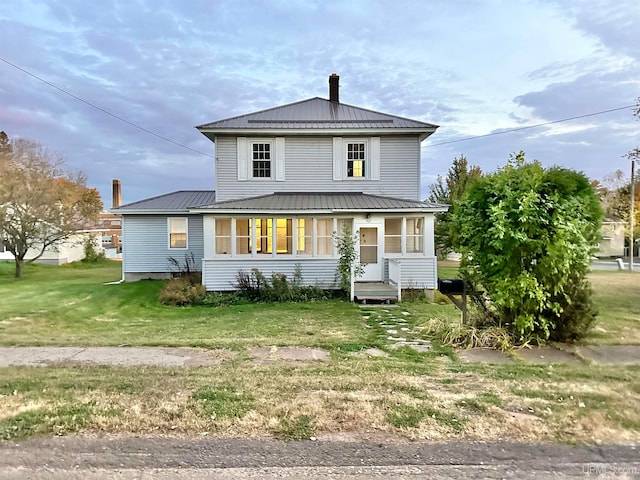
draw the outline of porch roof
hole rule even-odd
[[[419,201],[354,192],[339,193],[335,192],[319,192],[315,193],[299,192],[279,192],[271,194],[241,199],[218,202],[208,205],[202,205],[189,210],[193,213],[247,213],[251,212],[270,213],[298,213],[375,212],[442,212],[448,210],[448,205],[424,201]]]
[[[111,209],[111,212],[116,214],[151,213],[165,214],[168,213],[187,213],[189,208],[200,205],[207,205],[215,202],[215,191],[211,190],[181,190],[130,203]]]

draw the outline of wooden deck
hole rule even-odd
[[[388,284],[380,282],[356,282],[354,285],[354,295],[355,301],[364,303],[371,302],[389,302],[398,300],[397,288]]]

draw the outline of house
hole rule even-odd
[[[348,226],[357,236],[360,262],[365,264],[364,274],[356,281],[402,288],[436,289],[437,267],[433,241],[434,213],[447,210],[445,205],[421,201],[421,142],[438,129],[435,125],[344,104],[339,101],[339,77],[333,73],[329,78],[329,99],[313,98],[249,114],[207,123],[196,128],[215,144],[215,191],[179,191],[131,203],[112,210],[123,217],[123,279],[167,278],[171,273],[168,257],[180,260],[191,253],[202,268],[202,281],[208,291],[233,290],[237,272],[258,268],[266,275],[277,272],[292,276],[297,266],[301,268],[304,283],[327,288],[335,287],[338,258],[333,234]]]
[[[600,230],[601,234],[601,239],[598,245],[598,249],[594,256],[601,258],[612,257],[617,257],[621,258],[625,256],[625,234],[628,223],[612,217],[606,217],[603,222]]]
[[[121,216],[110,212],[102,212],[98,214],[96,224],[97,228],[103,229],[102,242],[102,248],[107,258],[121,258],[120,250],[122,245],[121,241],[122,227],[122,221]],[[112,183],[112,208],[118,208],[121,204],[121,181],[115,178]]]
[[[36,263],[51,265],[61,265],[81,260],[85,258],[85,246],[87,242],[91,242],[98,253],[102,248],[100,240],[102,231],[91,229],[86,230],[78,231],[74,233],[66,239],[46,248],[44,252],[35,262]],[[0,240],[0,261],[5,260],[14,261],[14,256]],[[40,254],[42,242],[39,248],[32,248],[28,250],[25,259],[27,262]]]

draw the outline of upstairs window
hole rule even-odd
[[[169,242],[169,248],[174,249],[186,249],[188,246],[187,235],[187,231],[188,225],[187,218],[168,218]]]
[[[347,177],[361,178],[365,177],[366,144],[362,142],[353,143],[349,142],[346,144],[347,150]]]
[[[333,137],[333,181],[348,181],[361,180],[380,181],[381,146],[381,141],[380,137],[357,138]]]
[[[252,159],[252,174],[253,178],[271,178],[271,171],[272,167],[271,156],[271,143],[261,143],[255,142],[251,144],[252,152],[251,151]]]

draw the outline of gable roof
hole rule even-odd
[[[195,127],[204,134],[211,133],[238,133],[238,131],[288,130],[294,133],[315,133],[311,130],[382,130],[388,133],[392,130],[404,129],[408,133],[423,133],[425,138],[437,129],[437,125],[383,113],[315,97],[309,99],[252,113],[212,122]]]
[[[141,213],[169,213],[173,212],[178,213],[187,213],[190,207],[202,205],[208,205],[215,202],[215,191],[211,190],[181,190],[142,200],[123,205],[119,207],[111,209],[112,212],[120,214],[143,212]]]
[[[287,212],[313,212],[318,213],[383,211],[387,212],[420,211],[444,211],[448,210],[448,205],[430,202],[410,200],[369,194],[348,192],[344,193],[322,192],[315,193],[297,192],[282,192],[259,196],[220,202],[209,205],[201,205],[190,210],[217,213],[244,213],[255,212],[280,214]]]

